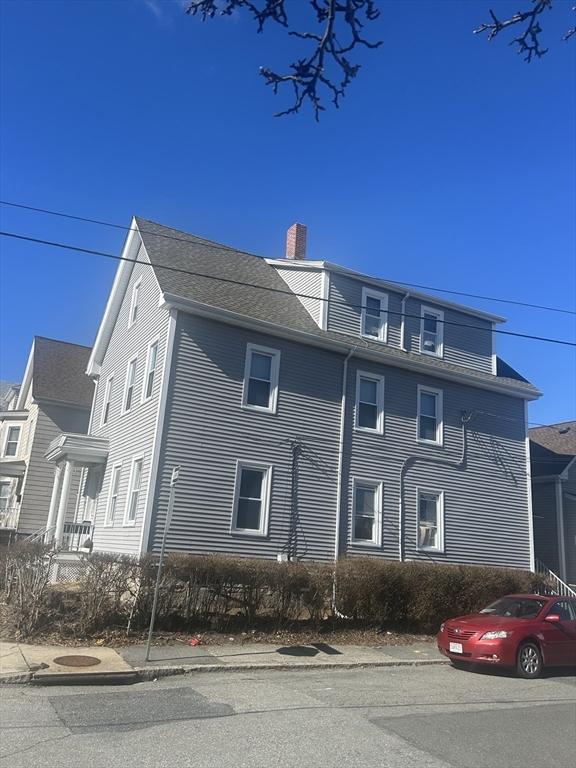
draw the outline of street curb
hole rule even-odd
[[[429,666],[448,665],[450,661],[442,659],[424,660],[397,660],[367,661],[332,663],[282,664],[263,663],[251,664],[228,664],[224,665],[212,664],[177,666],[149,667],[135,667],[143,682],[170,676],[174,676],[195,673],[241,672],[248,671],[298,671],[327,669],[334,670],[340,669],[371,668]]]
[[[31,681],[33,673],[28,671],[27,673],[9,674],[0,674],[0,685],[23,684],[28,683]]]
[[[178,676],[196,673],[232,673],[256,671],[300,671],[328,669],[328,670],[366,668],[436,666],[449,664],[449,660],[439,659],[422,659],[406,660],[399,659],[395,660],[343,662],[339,663],[333,662],[297,664],[260,663],[228,664],[201,664],[181,666],[137,667],[128,672],[107,672],[69,675],[63,674],[41,675],[38,679],[33,672],[9,675],[0,675],[0,685],[17,684],[50,685],[118,685],[157,680],[165,677]]]

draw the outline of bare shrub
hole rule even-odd
[[[27,638],[37,630],[42,619],[47,590],[49,583],[52,556],[44,545],[40,543],[17,543],[7,550],[5,556],[5,584],[6,600],[12,611],[11,618],[19,638]]]

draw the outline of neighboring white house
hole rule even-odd
[[[291,229],[286,259],[266,259],[138,218],[133,220],[86,372],[97,382],[88,435],[64,432],[52,441],[46,456],[58,466],[49,521],[60,545],[63,527],[58,510],[66,510],[72,488],[59,480],[81,467],[86,472],[77,520],[91,520],[94,549],[136,555],[158,550],[164,527],[172,469],[181,466],[167,548],[194,553],[218,552],[266,558],[328,560],[341,555],[369,555],[394,559],[533,568],[534,562],[526,404],[540,395],[536,388],[496,357],[494,330],[503,318],[329,263],[305,259],[305,230],[300,224]]]
[[[87,347],[37,336],[33,341],[22,385],[12,386],[6,395],[0,414],[0,538],[5,539],[26,537],[42,531],[47,524],[54,474],[53,466],[44,458],[49,443],[64,430],[76,432],[87,431],[94,386],[85,372],[91,349]],[[65,520],[72,521],[75,513],[74,494],[78,489],[80,474],[78,470],[70,480],[71,495],[65,511]]]

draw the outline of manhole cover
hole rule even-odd
[[[81,655],[69,655],[65,656],[61,656],[54,659],[54,663],[64,666],[77,667],[84,667],[97,665],[101,663],[101,660],[93,656]]]

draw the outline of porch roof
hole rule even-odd
[[[2,457],[0,460],[0,476],[15,478],[21,477],[24,475],[26,468],[26,462],[21,459],[16,459],[12,457]]]
[[[109,449],[109,442],[107,438],[97,437],[91,435],[71,433],[62,433],[51,442],[45,455],[47,461],[58,462],[64,460],[68,460],[80,465],[87,466],[106,463]]]

